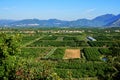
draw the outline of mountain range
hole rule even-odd
[[[8,27],[14,27],[12,26],[17,27],[22,27],[31,26],[46,27],[120,27],[120,14],[118,15],[108,14],[104,14],[106,15],[102,15],[90,20],[91,19],[80,19],[71,21],[67,21],[55,19],[43,20],[36,19],[32,19],[16,20],[0,20],[0,26],[5,27],[3,26]]]

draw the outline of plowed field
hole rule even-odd
[[[72,59],[77,58],[81,58],[80,53],[80,49],[66,49],[65,52],[63,59]]]

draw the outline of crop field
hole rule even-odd
[[[109,55],[113,53],[107,48],[100,48],[99,51],[102,55]]]
[[[80,51],[79,49],[66,49],[65,52],[63,59],[72,59],[77,58],[81,58]]]
[[[120,47],[120,41],[94,41],[96,42],[89,41],[88,44],[92,47],[112,47],[113,46]]]
[[[81,33],[77,33],[70,31],[70,33],[69,33],[69,29],[64,29],[64,27],[62,31],[62,29],[43,30],[43,32],[40,32],[35,30],[36,33],[20,33],[20,31],[16,32],[16,34],[19,34],[21,39],[20,46],[20,53],[16,55],[16,58],[19,64],[17,68],[16,72],[21,74],[19,75],[15,75],[19,78],[16,80],[20,80],[26,77],[31,77],[27,80],[37,80],[44,77],[54,74],[56,75],[53,75],[58,77],[58,76],[64,80],[90,80],[88,79],[95,80],[99,80],[100,77],[105,78],[111,75],[113,76],[119,72],[119,64],[117,64],[120,60],[120,33],[116,32],[115,33],[113,28],[108,31],[112,31],[110,33],[106,33],[103,29],[77,29],[80,31],[84,31]],[[98,41],[92,41],[86,38],[90,36],[96,39]],[[43,79],[41,80],[45,80],[47,79]],[[8,35],[12,35],[12,32],[11,34]],[[102,59],[105,58],[105,60]],[[61,32],[64,31],[66,32]]]
[[[39,40],[56,40],[57,38],[57,36],[54,36],[51,35],[44,37]]]
[[[49,59],[54,60],[61,60],[63,58],[65,51],[65,49],[63,48],[57,48],[49,58],[48,56]]]
[[[48,53],[49,52],[50,52],[52,48],[22,48],[21,52],[24,54],[20,55],[21,56],[25,58],[41,58],[45,57]]]
[[[100,51],[99,53],[98,49],[94,48],[84,48],[83,50],[85,54],[86,59],[90,61],[96,61],[101,59],[99,58],[100,56]]]
[[[120,36],[119,35],[117,36],[105,36],[101,35],[103,36],[95,36],[93,37],[99,41],[111,41],[116,40],[120,40]]]
[[[54,47],[74,47],[87,46],[88,44],[84,41],[64,41],[50,40],[45,41],[47,40],[39,40],[27,46],[32,47],[36,46],[43,47],[51,47],[49,46]]]
[[[40,37],[37,35],[27,35],[23,36],[22,40],[22,44],[24,44],[30,41],[35,40],[33,39]]]

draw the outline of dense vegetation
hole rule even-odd
[[[74,47],[87,46],[87,43],[84,41],[55,41],[51,40],[53,41],[48,40],[46,41],[41,40],[37,41],[27,46],[34,47],[34,46],[37,47],[37,46],[44,47],[52,47],[50,46],[57,47],[68,47],[66,46],[70,47]]]
[[[74,80],[79,79],[86,80],[84,79],[99,80],[119,80],[120,78],[120,40],[119,36],[120,34],[119,32],[115,32],[116,28],[111,29],[95,29],[97,28],[91,29],[86,28],[78,29],[74,29],[74,31],[77,30],[84,31],[81,33],[72,33],[73,28],[67,28],[59,29],[55,28],[49,29],[50,28],[46,29],[25,29],[25,31],[28,30],[36,32],[34,33],[21,33],[22,31],[24,32],[24,29],[2,29],[1,31],[8,31],[10,30],[10,32],[4,33],[0,33],[0,79],[3,80]],[[63,59],[64,53],[65,53],[65,49],[79,49],[81,50],[80,54],[82,58],[76,59]],[[91,41],[87,40],[87,36],[92,36],[98,41]],[[104,60],[103,62],[102,58],[106,58],[105,62]],[[43,30],[41,31],[39,33],[39,30]],[[65,33],[63,31],[67,30]],[[105,32],[108,31],[110,32]],[[15,33],[10,33],[13,32]],[[55,33],[58,32],[60,33]]]
[[[76,61],[72,60],[68,62],[64,61],[62,61],[57,63],[57,69],[55,69],[57,72],[59,76],[65,78],[66,76],[67,71],[71,71],[72,73],[72,77],[76,78],[89,77],[94,77],[99,76],[103,77],[108,74],[110,73],[114,73],[115,72],[113,68],[108,64],[104,63],[98,63],[92,62],[82,63],[79,61],[78,61],[74,60]]]
[[[15,70],[17,69],[14,69],[18,66],[16,66],[17,62],[17,56],[15,55],[19,54],[20,50],[20,46],[19,41],[20,43],[19,34],[14,35],[10,36],[9,36],[5,34],[0,34],[0,79],[5,80],[10,79],[14,79],[15,78],[14,74],[15,76]]]
[[[50,59],[55,60],[62,59],[64,55],[65,51],[65,49],[59,48],[57,48],[54,52],[49,58]]]
[[[112,41],[111,42],[109,41],[105,42],[107,41],[97,41],[91,42],[93,41],[88,41],[88,44],[92,47],[112,47],[112,46],[116,47],[120,47],[120,41],[114,41],[116,42]]]
[[[113,53],[107,48],[100,48],[99,51],[102,55],[111,55]]]
[[[84,48],[83,51],[85,56],[88,61],[99,61],[100,59],[100,54],[97,48]]]

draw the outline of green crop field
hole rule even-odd
[[[85,54],[86,59],[90,61],[96,61],[101,59],[99,59],[100,55],[100,51],[99,53],[98,49],[94,48],[84,48],[83,50]]]

